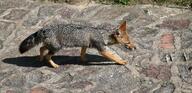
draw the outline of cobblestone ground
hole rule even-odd
[[[192,11],[184,9],[170,8],[159,6],[146,5],[128,6],[115,6],[91,4],[85,7],[81,7],[64,4],[40,3],[29,0],[0,0],[0,70],[0,93],[192,93],[192,39]],[[126,66],[118,65],[99,56],[96,50],[92,49],[88,50],[86,57],[87,62],[83,63],[79,62],[79,48],[71,49],[63,49],[57,53],[58,54],[52,58],[61,65],[58,69],[51,68],[48,64],[38,61],[37,58],[39,46],[22,55],[18,51],[18,45],[22,40],[35,31],[45,25],[57,22],[84,24],[94,26],[100,26],[107,29],[115,28],[122,19],[127,20],[128,24],[128,32],[131,38],[137,47],[136,51],[127,50],[119,45],[109,47],[123,58],[130,62]]]

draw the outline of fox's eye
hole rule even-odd
[[[120,33],[118,32],[116,32],[116,35],[120,35]]]

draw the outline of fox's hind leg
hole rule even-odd
[[[86,53],[87,47],[82,47],[81,50],[80,56],[81,54],[80,58],[81,62],[84,62],[86,60],[84,58]]]
[[[58,68],[60,66],[54,62],[51,58],[51,57],[55,54],[49,51],[47,55],[45,57],[50,65],[55,68]]]
[[[38,60],[43,61],[45,55],[45,51],[48,49],[44,46],[43,45],[40,49],[40,59]]]

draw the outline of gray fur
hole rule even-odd
[[[57,49],[59,49],[63,47],[91,47],[96,48],[100,50],[101,50],[109,43],[104,41],[106,40],[104,39],[108,39],[110,34],[107,32],[111,32],[104,29],[87,26],[74,24],[56,24],[58,25],[53,25],[46,27],[42,28],[45,29],[47,30],[45,31],[50,32],[47,34],[52,35],[44,40],[45,47],[46,45],[49,50],[57,51]],[[109,39],[108,41],[110,41]]]
[[[61,49],[63,47],[85,47],[96,48],[100,51],[104,50],[106,45],[111,44],[115,44],[114,40],[111,36],[114,31],[109,31],[105,29],[96,27],[87,26],[83,25],[71,24],[53,24],[55,25],[51,25],[44,27],[38,31],[37,30],[36,34],[33,34],[23,41],[24,43],[21,44],[20,47],[21,48],[28,45],[34,46],[35,45],[40,43],[38,42],[43,42],[44,46],[47,47],[48,50],[54,53]],[[27,41],[32,41],[30,42],[25,42]],[[29,38],[29,37],[33,37],[34,38]],[[35,39],[35,40],[32,39],[36,38]],[[39,41],[36,41],[37,40]]]
[[[63,47],[85,47],[96,48],[100,51],[105,50],[105,46],[116,43],[112,37],[111,36],[114,31],[110,31],[102,28],[96,27],[87,26],[83,25],[71,24],[55,24],[53,25],[52,25],[44,27],[38,31],[31,35],[22,42],[19,49],[21,53],[23,53],[41,42],[43,42],[44,46],[51,52],[54,53],[61,49]],[[23,50],[25,51],[22,51]]]

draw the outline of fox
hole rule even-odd
[[[75,24],[71,23],[67,24],[54,24],[47,26],[45,26],[41,28],[23,40],[19,46],[19,52],[22,54],[39,44],[42,43],[42,45],[39,50],[40,51],[39,60],[40,61],[46,60],[53,68],[57,68],[60,66],[57,64],[51,59],[54,54],[64,47],[66,48],[79,47],[80,47],[80,61],[84,62],[85,61],[85,57],[86,51],[88,48],[95,48],[99,53],[101,55],[109,60],[113,61],[118,64],[123,65],[127,64],[128,62],[120,57],[120,56],[116,54],[112,51],[107,48],[111,45],[118,44],[119,44],[124,46],[129,49],[136,49],[135,45],[133,44],[128,35],[126,23],[126,21],[122,21],[114,30],[110,31],[106,29],[97,27],[83,25],[81,24]],[[44,51],[48,51],[47,53]]]

